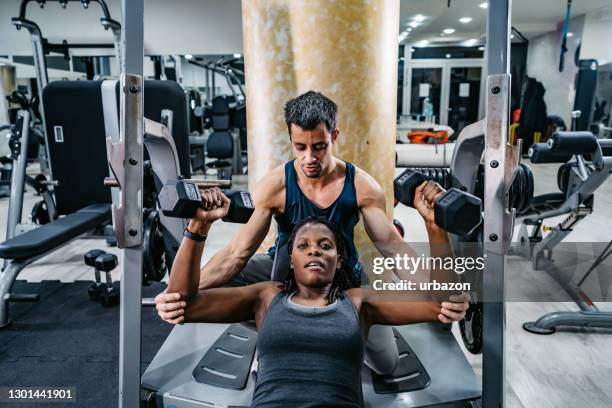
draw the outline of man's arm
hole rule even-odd
[[[391,221],[387,216],[386,211],[386,201],[382,189],[375,179],[363,170],[359,170],[356,179],[356,186],[358,198],[358,204],[363,217],[365,229],[369,237],[374,244],[383,243],[405,242]],[[438,243],[448,243],[449,241],[447,233],[435,224],[433,216],[433,208],[428,208],[427,203],[438,198],[444,191],[440,189],[436,189],[434,185],[429,185],[423,184],[416,189],[415,194],[415,207],[423,217],[430,241]]]
[[[386,213],[386,200],[381,187],[372,176],[362,170],[358,170],[356,177],[356,186],[358,202],[363,219],[366,232],[380,253],[386,257],[393,257],[406,254],[410,257],[417,257],[417,255],[401,236]],[[424,220],[429,239],[431,257],[441,257],[452,256],[449,238],[447,233],[435,224],[434,218],[433,203],[445,191],[436,183],[424,183],[415,190],[415,207]],[[442,270],[432,270],[430,274],[424,270],[415,272],[421,280],[428,275],[430,279],[435,279],[439,281],[456,281],[455,273]],[[395,274],[402,279],[408,278],[396,269]]]
[[[233,239],[222,249],[213,256],[201,270],[199,285],[199,290],[222,286],[231,281],[241,271],[263,241],[268,232],[274,212],[284,206],[284,166],[279,166],[261,180],[253,193],[255,209],[248,222],[241,227]]]

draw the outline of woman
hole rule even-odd
[[[167,293],[179,292],[184,301],[184,309],[158,313],[164,320],[176,323],[189,322],[237,322],[254,319],[258,332],[258,371],[252,407],[359,407],[363,405],[361,391],[361,370],[364,354],[364,346],[370,327],[374,324],[400,325],[438,320],[457,321],[463,319],[467,305],[461,297],[449,302],[387,302],[374,300],[367,289],[351,288],[349,268],[344,264],[345,252],[343,242],[333,225],[321,218],[310,218],[295,226],[288,245],[291,266],[286,283],[264,282],[237,288],[217,288],[197,292],[199,276],[199,265],[181,270],[195,272],[171,273]],[[221,194],[221,199],[208,200],[204,197],[204,212],[198,218],[212,222],[224,214],[223,208],[229,204]],[[176,259],[180,259],[181,250],[192,250],[190,240],[183,240]]]

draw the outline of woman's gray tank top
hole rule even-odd
[[[294,303],[287,292],[281,292],[271,302],[259,332],[258,341],[258,371],[252,406],[257,408],[280,407],[304,408],[309,407],[362,407],[361,372],[364,353],[364,338],[355,306],[349,297],[342,292],[335,302],[324,307],[312,308]]]

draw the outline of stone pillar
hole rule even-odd
[[[399,15],[399,0],[242,0],[244,54],[246,79],[249,165],[249,188],[274,167],[293,158],[283,114],[283,106],[287,100],[309,90],[320,91],[337,103],[339,112],[338,123],[341,133],[336,154],[341,159],[352,162],[372,175],[382,185],[387,201],[387,214],[392,215],[395,150]],[[370,245],[361,224],[356,236],[357,244],[361,251]]]

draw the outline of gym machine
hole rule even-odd
[[[579,307],[580,311],[574,312],[553,312],[540,317],[537,321],[524,323],[523,328],[531,333],[542,334],[553,334],[558,326],[591,327],[612,327],[612,313],[600,311],[581,287],[589,276],[608,254],[608,246],[587,272],[576,282],[556,268],[553,256],[554,248],[566,238],[578,224],[593,211],[594,193],[608,178],[612,169],[612,139],[598,139],[588,131],[556,132],[547,144],[535,144],[529,152],[532,163],[562,163],[558,171],[557,181],[560,192],[545,194],[534,198],[534,205],[523,216],[519,234],[519,245],[517,252],[531,261],[534,270],[544,270],[558,282]],[[546,226],[544,220],[566,214],[566,218],[554,226]],[[576,160],[570,161],[573,155]],[[544,236],[544,230],[549,232]]]
[[[506,263],[505,257],[511,239],[514,210],[509,210],[508,193],[518,165],[520,147],[508,145],[509,90],[509,0],[489,3],[487,26],[488,83],[486,122],[480,122],[472,127],[474,139],[479,135],[484,145],[484,216],[482,243],[486,256],[483,289],[482,325],[483,357],[482,407],[503,407],[505,402],[505,358],[504,351],[505,313],[503,293],[503,281]],[[142,186],[142,135],[146,133],[142,112],[143,0],[123,1],[125,59],[121,86],[121,141],[108,150],[109,157],[122,191],[120,204],[115,207],[113,220],[124,255],[121,301],[119,407],[132,407],[140,404],[140,341],[141,273],[132,273],[141,269],[142,257],[142,203],[138,193]],[[246,364],[246,386],[241,389],[198,383],[204,377],[199,363],[224,332],[233,338],[241,338],[249,344],[243,351],[250,357],[254,334],[248,325],[204,324],[187,324],[175,327],[142,378],[142,387],[151,391],[146,397],[149,406],[165,406],[176,405],[196,407],[207,406],[248,406],[255,382],[250,375],[250,364]],[[449,331],[435,325],[401,326],[396,330],[427,369],[428,357],[443,354],[444,360],[438,363],[445,375],[430,375],[431,382],[425,382],[425,388],[404,392],[377,393],[367,372],[364,378],[364,399],[373,398],[375,406],[440,406],[447,393],[454,394],[454,407],[462,399],[477,407],[480,387],[470,379],[473,374]],[[226,385],[239,377],[225,376]],[[467,175],[458,170],[455,175],[459,180]],[[454,347],[456,352],[442,353],[449,347]],[[475,165],[474,175],[480,164],[480,156]],[[457,355],[463,357],[465,364],[456,359]],[[467,186],[472,182],[467,179],[462,185]],[[428,394],[430,400],[420,399]]]
[[[53,44],[43,37],[40,27],[33,21],[27,19],[26,14],[28,3],[35,2],[42,8],[48,2],[54,1],[59,3],[65,9],[69,2],[79,2],[86,10],[91,2],[98,3],[102,9],[103,17],[99,20],[105,30],[111,30],[114,36],[113,47],[115,51],[115,57],[121,70],[121,25],[116,21],[111,18],[108,8],[104,0],[22,0],[21,2],[18,16],[12,18],[12,22],[18,30],[25,28],[28,30],[32,44],[34,64],[36,74],[39,102],[38,108],[41,115],[44,131],[46,132],[43,95],[43,91],[49,82],[45,57],[50,52],[60,52],[68,57],[68,48],[108,48],[107,44],[69,44],[65,41],[60,44]],[[50,165],[49,154],[48,138],[45,137],[45,149],[40,156],[41,164],[41,169],[53,180],[53,172]]]

